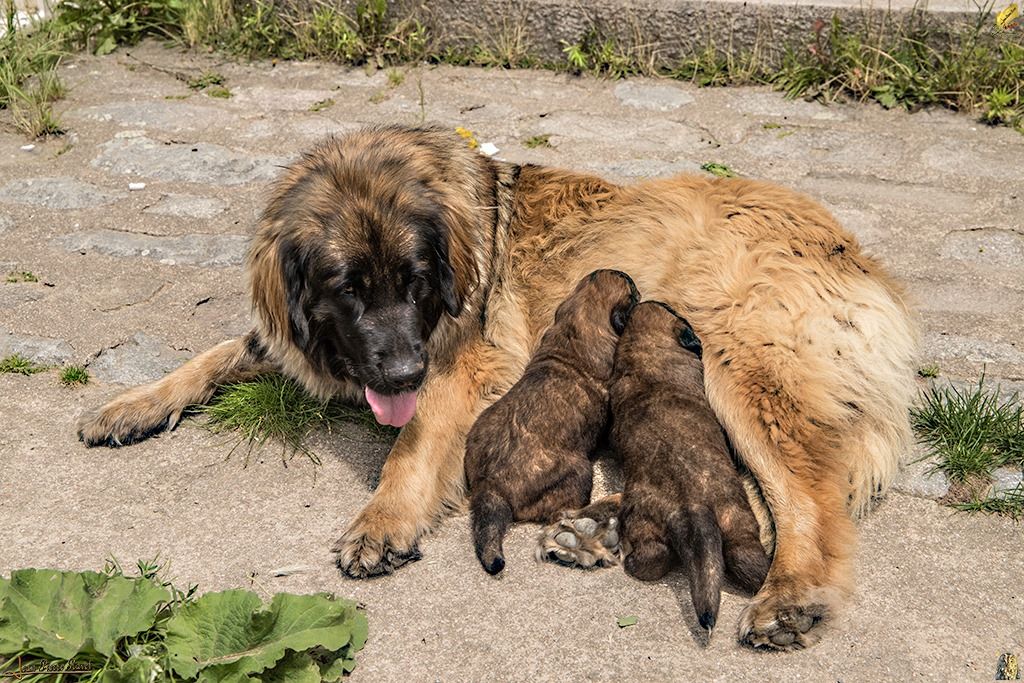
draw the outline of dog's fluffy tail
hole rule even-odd
[[[717,622],[724,571],[723,547],[721,533],[713,511],[705,505],[695,509],[677,512],[670,516],[668,521],[669,541],[678,556],[684,560],[688,571],[692,603],[701,627],[711,632]]]
[[[504,537],[513,521],[513,512],[509,503],[495,491],[485,488],[472,494],[471,513],[474,544],[477,556],[485,570],[492,575],[500,573],[505,565],[502,543]]]

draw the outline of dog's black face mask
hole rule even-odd
[[[390,249],[367,249],[363,243],[323,245],[284,244],[280,251],[292,339],[313,366],[339,380],[352,380],[361,385],[379,423],[403,426],[415,413],[416,393],[424,381],[430,362],[426,343],[443,315],[458,316],[461,308],[442,230],[429,224],[415,223],[400,236],[389,236]]]

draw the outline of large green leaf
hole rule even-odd
[[[236,681],[271,668],[284,657],[287,650],[300,651],[316,648],[336,652],[354,643],[355,638],[365,639],[365,617],[357,611],[352,603],[324,595],[308,595],[276,594],[266,609],[261,609],[261,600],[253,593],[242,589],[205,594],[168,620],[166,644],[171,668],[179,676],[192,679],[202,672],[201,681]]]
[[[321,683],[320,669],[308,654],[299,652],[290,652],[277,663],[274,668],[264,672],[259,677],[262,683]]]
[[[131,657],[118,668],[106,671],[102,679],[103,683],[151,683],[156,680],[164,680],[162,668],[155,657],[144,655],[137,655]]]
[[[11,655],[23,650],[37,651],[58,659],[69,659],[78,654],[95,653],[110,656],[117,639],[136,634],[153,626],[156,606],[170,597],[166,589],[147,579],[133,579],[90,572],[80,573],[41,569],[14,570],[0,602],[0,654]]]

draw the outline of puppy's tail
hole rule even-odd
[[[505,565],[502,543],[504,537],[513,521],[513,512],[509,503],[495,491],[485,488],[472,494],[471,514],[474,543],[477,556],[485,570],[492,575],[500,573]]]
[[[716,624],[719,611],[724,572],[724,565],[721,533],[713,511],[703,506],[692,510],[679,511],[671,515],[668,520],[669,540],[674,550],[687,566],[692,602],[701,627],[710,632]]]

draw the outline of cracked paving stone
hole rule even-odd
[[[944,257],[958,260],[975,262],[983,265],[1024,270],[1024,234],[1012,230],[991,227],[967,230],[959,230],[947,234],[943,240],[942,253]]]
[[[48,365],[61,365],[68,361],[73,354],[73,349],[66,341],[52,338],[15,334],[0,325],[0,359],[17,353],[37,363]]]
[[[634,108],[661,111],[667,111],[679,108],[694,102],[694,97],[680,88],[669,85],[650,85],[628,81],[623,81],[614,87],[614,94],[623,104]]]
[[[254,182],[267,182],[276,178],[289,160],[281,157],[251,155],[211,143],[162,142],[138,135],[132,130],[100,145],[101,153],[91,162],[94,167],[115,173],[166,180],[221,185],[237,185]]]
[[[90,371],[99,381],[130,385],[141,384],[155,380],[174,370],[191,357],[191,353],[175,350],[160,339],[138,332],[126,341],[100,351],[95,358],[87,364]]]
[[[685,172],[700,172],[700,165],[691,161],[681,161],[667,162],[651,159],[632,159],[624,161],[590,165],[589,169],[604,174],[633,179],[668,177]]]
[[[928,333],[922,339],[922,356],[939,361],[950,359],[963,359],[976,363],[996,363],[1014,365],[1024,369],[1024,350],[1006,342],[999,342],[959,335]]]
[[[910,461],[897,477],[892,486],[893,490],[914,496],[932,499],[939,499],[946,495],[949,489],[949,483],[947,479],[941,472],[933,471],[933,463],[929,460],[917,460],[924,454],[920,446],[916,446],[914,453],[909,457]]]
[[[826,206],[843,227],[854,234],[860,244],[870,246],[883,242],[889,233],[881,225],[881,220],[876,212],[871,212],[845,207],[839,207],[825,203]]]
[[[228,209],[227,203],[222,200],[214,198],[181,194],[164,194],[156,203],[144,209],[144,213],[163,216],[198,218],[210,218]]]
[[[141,128],[153,128],[170,131],[202,130],[230,123],[231,115],[219,108],[171,100],[160,100],[151,101],[119,102],[87,107],[68,113],[73,117],[86,118],[97,121],[108,122],[112,121],[120,125]]]
[[[21,304],[39,300],[45,297],[45,292],[42,286],[34,285],[6,286],[0,285],[0,309],[7,308],[13,308]]]
[[[53,243],[68,250],[83,253],[94,251],[111,256],[140,257],[157,260],[166,265],[233,266],[243,264],[250,237],[243,235],[207,235],[197,234],[182,236],[155,236],[109,230],[99,230],[90,232],[78,232],[53,239]]]
[[[991,495],[995,496],[1004,494],[1012,491],[1016,489],[1024,483],[1024,473],[1021,469],[1003,468],[999,468],[993,474],[993,483]]]
[[[39,206],[54,209],[79,209],[111,204],[124,197],[125,193],[106,190],[95,185],[70,178],[34,178],[13,180],[0,188],[0,201]]]

